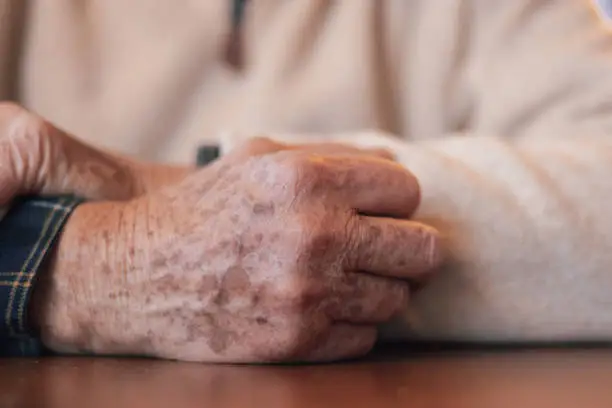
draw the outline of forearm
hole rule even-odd
[[[388,336],[463,341],[526,341],[599,340],[612,338],[612,322],[610,294],[612,287],[612,219],[606,216],[612,197],[612,142],[610,138],[582,134],[575,137],[556,137],[551,133],[548,137],[513,140],[474,135],[450,136],[433,142],[412,144],[364,133],[353,141],[363,146],[383,146],[393,150],[398,160],[416,175],[422,187],[422,202],[415,217],[438,228],[446,238],[450,253],[448,265],[431,284],[416,294],[409,311],[386,331]]]
[[[393,150],[402,164],[415,173],[422,186],[422,202],[416,217],[439,227],[447,238],[451,255],[447,268],[425,289],[415,294],[414,305],[386,332],[390,336],[444,340],[505,341],[606,340],[612,339],[612,318],[609,292],[612,287],[612,221],[607,216],[612,195],[612,108],[612,43],[586,2],[539,0],[522,0],[510,2],[474,2],[475,6],[450,8],[445,21],[461,23],[440,36],[440,44],[448,40],[449,47],[433,48],[428,40],[431,27],[424,25],[420,45],[414,44],[433,58],[406,61],[408,69],[399,75],[413,87],[405,99],[409,104],[407,134],[416,138],[437,137],[433,141],[412,143],[394,139],[350,134],[340,140],[367,146],[385,146]],[[458,129],[466,131],[459,135],[443,134]],[[456,65],[443,65],[454,60]]]
[[[383,147],[395,154],[396,160],[416,175],[422,190],[422,200],[415,218],[437,228],[445,238],[449,253],[446,267],[429,285],[415,294],[408,310],[382,332],[385,338],[416,338],[449,341],[530,341],[600,340],[612,338],[612,319],[609,293],[612,288],[612,276],[609,272],[612,262],[612,219],[604,216],[612,198],[612,139],[592,135],[567,126],[562,135],[551,130],[546,136],[513,140],[477,134],[450,135],[431,142],[409,143],[379,132],[338,134],[327,139],[366,148]],[[317,137],[276,135],[282,141],[300,143]]]

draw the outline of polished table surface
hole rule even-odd
[[[284,407],[291,408],[314,407],[398,407],[427,408],[463,407],[467,408],[516,407],[589,407],[612,407],[612,349],[582,349],[539,350],[407,352],[394,349],[373,354],[368,359],[341,364],[301,366],[217,366],[134,359],[85,358],[9,359],[0,360],[0,407],[83,408],[164,407],[177,408],[208,407],[215,408]]]

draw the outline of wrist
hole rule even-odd
[[[127,169],[131,176],[130,177],[134,184],[134,195],[135,197],[178,183],[197,169],[193,166],[176,166],[137,161],[131,159],[126,157],[118,157],[117,160]]]
[[[32,320],[44,345],[54,351],[65,353],[86,352],[95,352],[106,349],[111,338],[107,332],[116,320],[116,308],[105,307],[111,287],[121,287],[121,271],[130,261],[129,256],[132,252],[126,245],[126,241],[122,236],[129,203],[110,202],[85,203],[75,209],[59,237],[53,254],[49,257],[45,270],[41,272],[30,305]]]

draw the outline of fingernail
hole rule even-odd
[[[445,252],[443,246],[443,240],[440,235],[440,233],[432,228],[427,234],[427,242],[426,246],[428,255],[427,258],[428,263],[433,267],[437,267],[441,265],[445,258]]]

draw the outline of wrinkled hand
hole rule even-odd
[[[49,195],[70,194],[91,200],[120,200],[129,199],[180,180],[194,170],[189,166],[170,166],[143,162],[93,148],[83,143],[37,115],[11,102],[0,102],[0,208],[19,195],[34,194]],[[307,149],[323,152],[357,152],[376,155],[386,158],[391,158],[391,154],[381,149],[363,150],[340,144],[327,143],[308,145],[286,145],[257,137],[240,149],[240,154],[244,157],[263,154],[281,150]]]
[[[0,106],[0,208],[19,195],[34,194],[50,195],[61,194],[72,194],[88,199],[122,200],[131,198],[148,191],[179,180],[191,171],[189,168],[158,165],[139,162],[95,149],[82,143],[38,116],[13,103],[3,102]]]
[[[418,205],[419,187],[413,176],[399,165],[357,150],[343,154],[325,153],[330,146],[311,146],[307,149],[275,151],[273,142],[257,139],[175,185],[125,203],[92,203],[79,206],[65,229],[51,271],[38,294],[35,309],[43,341],[54,350],[66,352],[86,351],[103,354],[134,354],[193,361],[218,362],[325,361],[361,355],[369,351],[375,342],[378,325],[406,306],[410,290],[408,280],[423,280],[440,261],[440,246],[435,230],[407,219]]]

